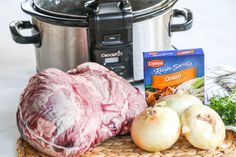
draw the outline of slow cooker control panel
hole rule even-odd
[[[125,78],[127,78],[132,77],[133,73],[132,62],[132,45],[129,47],[121,47],[101,49],[96,49],[93,54],[95,55],[91,57],[98,63],[103,65],[109,69],[113,71],[119,75]]]
[[[89,9],[94,11],[90,12],[89,21],[90,46],[91,61],[96,62],[103,65],[116,73],[121,76],[127,78],[133,77],[133,45],[132,32],[133,16],[131,6],[129,2],[124,0],[112,0],[106,1],[100,0],[95,4],[91,5],[92,9]]]

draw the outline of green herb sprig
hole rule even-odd
[[[236,126],[236,101],[235,103],[234,98],[236,95],[236,86],[231,94],[231,95],[224,97],[221,98],[218,96],[213,97],[210,101],[210,102],[209,106],[217,112],[221,117],[225,124],[226,125],[231,125]]]

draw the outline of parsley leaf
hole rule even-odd
[[[221,98],[218,96],[213,97],[210,101],[210,102],[209,106],[217,112],[221,117],[225,124],[226,125],[231,125],[236,126],[236,102],[233,100],[236,95],[236,86],[235,88],[231,94],[231,95],[224,97]]]

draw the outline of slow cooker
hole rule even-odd
[[[183,31],[190,29],[193,21],[192,14],[189,9],[172,9],[177,0],[24,0],[21,5],[23,11],[32,16],[32,21],[14,21],[10,23],[10,28],[14,41],[21,44],[35,44],[37,71],[39,72],[47,68],[57,68],[66,71],[73,68],[82,63],[87,62],[96,62],[105,66],[125,78],[132,81],[138,81],[143,79],[143,52],[148,51],[172,49],[171,44],[171,36],[172,32]],[[21,31],[19,31],[25,29],[32,29],[32,36],[23,36]],[[172,24],[173,18],[181,17],[185,19],[183,23]]]

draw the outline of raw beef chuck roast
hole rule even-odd
[[[139,91],[132,86],[124,79],[118,76],[104,67],[95,63],[85,63],[66,73],[56,69],[50,69],[38,74],[31,78],[28,85],[22,94],[17,114],[17,122],[19,130],[24,140],[38,150],[52,156],[74,156],[79,155],[87,151],[91,148],[103,141],[117,135],[129,133],[132,122],[135,116],[146,108],[145,98],[141,95]]]

